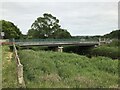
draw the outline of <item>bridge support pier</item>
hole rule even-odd
[[[59,52],[63,52],[63,47],[62,46],[58,46],[57,51]]]

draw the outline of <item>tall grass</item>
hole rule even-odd
[[[23,50],[19,51],[19,56],[24,67],[24,76],[26,84],[27,87],[30,88],[60,88],[94,88],[107,87],[105,88],[113,87],[117,87],[118,85],[118,60],[114,60],[114,62],[112,59],[104,57],[92,57],[91,59],[86,57],[71,53],[72,54],[65,53],[61,53],[49,51],[40,51],[26,50]]]

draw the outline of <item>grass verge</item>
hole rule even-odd
[[[2,88],[17,88],[18,87],[17,82],[17,77],[16,68],[16,64],[15,59],[11,56],[13,56],[13,52],[10,51],[8,46],[3,46],[2,49],[3,49],[2,52],[2,58],[3,56],[2,61]]]

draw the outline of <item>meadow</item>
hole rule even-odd
[[[79,55],[72,53],[68,53],[62,52],[64,53],[49,51],[45,51],[39,50],[41,51],[27,50],[20,50],[19,53],[20,60],[24,67],[24,77],[25,83],[27,88],[114,88],[118,87],[118,60],[113,60],[107,57],[101,57],[101,56],[89,58],[85,56]]]

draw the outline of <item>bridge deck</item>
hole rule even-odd
[[[97,40],[89,40],[85,39],[87,40],[83,39],[27,39],[29,40],[23,39],[25,40],[14,40],[15,44],[19,45],[20,46],[55,46],[70,45],[85,46],[92,46],[100,44],[99,43],[99,41]]]

